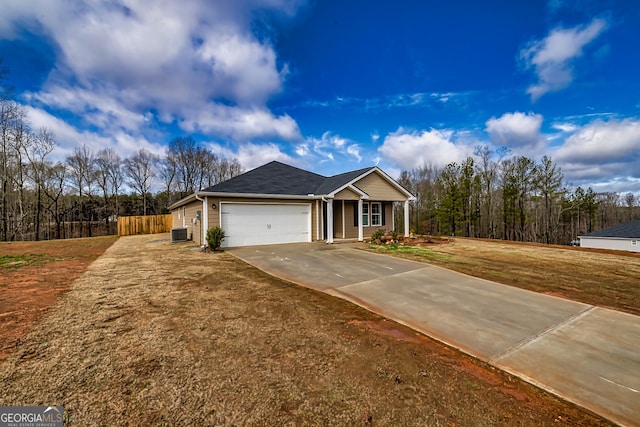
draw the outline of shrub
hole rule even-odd
[[[372,233],[371,238],[373,242],[380,243],[385,234],[385,231],[381,229],[377,229]]]
[[[224,230],[220,227],[216,226],[216,227],[211,228],[207,231],[206,238],[207,243],[210,249],[215,252],[217,250],[221,247],[222,242],[225,238],[225,234]]]

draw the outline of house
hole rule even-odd
[[[623,250],[635,252],[640,252],[640,246],[638,243],[640,240],[640,220],[628,222],[590,233],[583,236],[579,236],[581,247],[619,250]]]
[[[226,237],[222,245],[227,247],[315,241],[323,240],[330,244],[336,239],[357,239],[361,241],[378,229],[392,230],[394,226],[394,202],[404,202],[404,234],[408,236],[408,223],[409,201],[416,200],[414,196],[378,167],[370,167],[327,177],[278,162],[273,161],[262,166],[195,193],[170,206],[174,228],[187,228],[187,236],[202,245],[206,244],[206,230],[216,226],[224,228]]]

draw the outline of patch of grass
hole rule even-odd
[[[56,259],[43,255],[45,254],[21,254],[15,255],[8,254],[0,256],[0,267],[7,268],[17,268],[26,266],[34,264],[41,264],[54,261]]]
[[[435,252],[428,248],[413,246],[407,246],[395,244],[391,244],[387,245],[371,245],[370,249],[380,253],[387,253],[407,258],[416,258],[432,260],[446,260],[450,258],[448,255]]]

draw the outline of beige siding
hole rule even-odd
[[[182,220],[182,207],[181,207],[177,209],[176,209],[171,212],[172,218],[172,228],[182,228],[183,225]]]
[[[208,215],[208,225],[209,229],[220,225],[220,199],[212,197],[207,197]],[[215,209],[213,208],[213,204],[215,204]]]
[[[341,192],[336,193],[334,199],[337,200],[358,200],[360,199],[360,195],[351,189],[347,188],[344,189],[340,191]]]
[[[335,201],[333,205],[334,229],[334,238],[343,238],[342,231],[342,201]]]
[[[202,211],[202,202],[197,200],[196,200],[184,206],[185,210],[185,224],[187,228],[187,237],[192,239],[198,245],[206,243],[204,240],[201,240],[201,230],[202,226],[201,221],[196,220],[196,215],[197,211]],[[182,207],[178,208],[180,212],[180,216],[182,216]],[[179,227],[182,227],[182,220],[179,220]]]
[[[354,185],[369,195],[370,200],[406,201],[408,197],[394,187],[394,186],[376,172],[371,173],[355,183]]]
[[[345,203],[345,238],[350,239],[358,239],[358,227],[354,225],[354,210],[357,211],[357,204],[353,202],[349,201]],[[334,236],[336,238],[342,238],[342,222],[339,222],[338,229]]]
[[[354,209],[357,210],[357,205],[350,201],[345,201],[345,238],[350,239],[358,239],[358,227],[354,223]],[[363,227],[363,237],[365,238],[370,237],[375,230],[380,229],[391,231],[393,230],[392,215],[393,204],[390,202],[384,202],[385,220],[385,224],[381,226],[367,226]],[[342,202],[341,201],[334,203],[334,238],[342,238]],[[372,212],[370,208],[368,212]],[[368,223],[372,223],[370,219]]]

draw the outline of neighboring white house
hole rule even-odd
[[[581,247],[620,250],[636,252],[640,252],[640,221],[636,220],[621,224],[584,235],[579,237]]]

